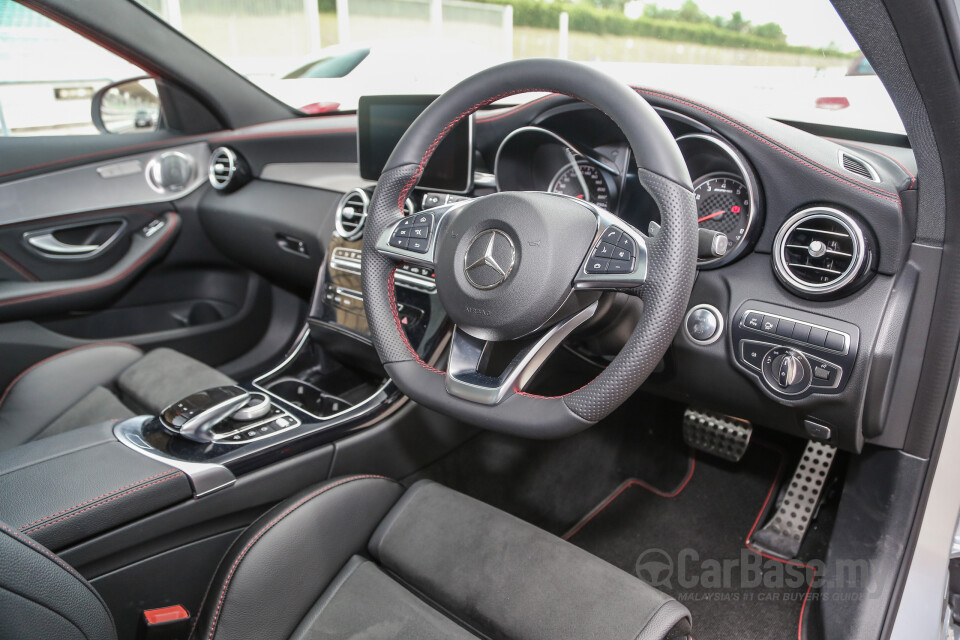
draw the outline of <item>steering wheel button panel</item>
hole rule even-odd
[[[616,247],[606,242],[601,242],[597,247],[593,254],[593,258],[606,258],[608,259],[612,257]]]
[[[597,274],[601,274],[608,273],[609,264],[610,260],[603,258],[593,258],[588,264],[586,268],[586,273]]]
[[[626,234],[622,234],[617,243],[620,248],[624,250],[628,253],[632,255],[636,248],[636,244],[632,238]]]

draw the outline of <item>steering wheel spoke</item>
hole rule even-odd
[[[527,339],[527,343],[513,357],[502,373],[496,376],[487,375],[481,372],[489,362],[493,348],[497,343],[473,337],[458,327],[454,328],[449,357],[446,380],[446,390],[450,395],[479,404],[495,405],[514,392],[523,390],[548,358],[569,334],[595,314],[599,303],[595,301],[586,308],[565,318],[551,327]]]
[[[385,228],[377,240],[376,249],[378,253],[397,262],[404,262],[429,267],[434,267],[437,240],[444,216],[453,209],[466,203],[466,200],[456,203],[435,207],[399,219]]]
[[[586,256],[583,261],[573,284],[575,289],[635,290],[646,281],[648,262],[647,237],[630,225],[601,209],[597,209],[598,221],[598,232]]]

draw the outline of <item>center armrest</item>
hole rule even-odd
[[[127,523],[192,496],[191,485],[186,475],[179,469],[139,454],[118,442],[113,433],[114,424],[110,422],[71,431],[61,435],[32,442],[0,454],[0,519],[52,550],[57,551],[85,539]]]

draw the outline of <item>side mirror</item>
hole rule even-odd
[[[117,82],[103,87],[92,98],[92,121],[100,132],[113,134],[156,131],[160,128],[162,115],[161,105],[155,80],[149,77],[143,77]]]

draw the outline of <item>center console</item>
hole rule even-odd
[[[202,390],[169,406],[160,416],[140,417],[118,423],[113,429],[119,442],[147,457],[184,472],[197,498],[231,485],[239,474],[248,473],[286,456],[332,442],[395,411],[405,400],[387,377],[373,347],[365,317],[361,280],[361,241],[367,192],[356,190],[345,195],[337,210],[337,232],[331,237],[329,252],[317,279],[304,328],[290,349],[273,368],[236,386]],[[437,299],[434,275],[429,269],[406,265],[398,269],[396,280],[397,311],[409,341],[425,360],[434,361],[446,342],[447,320]]]

